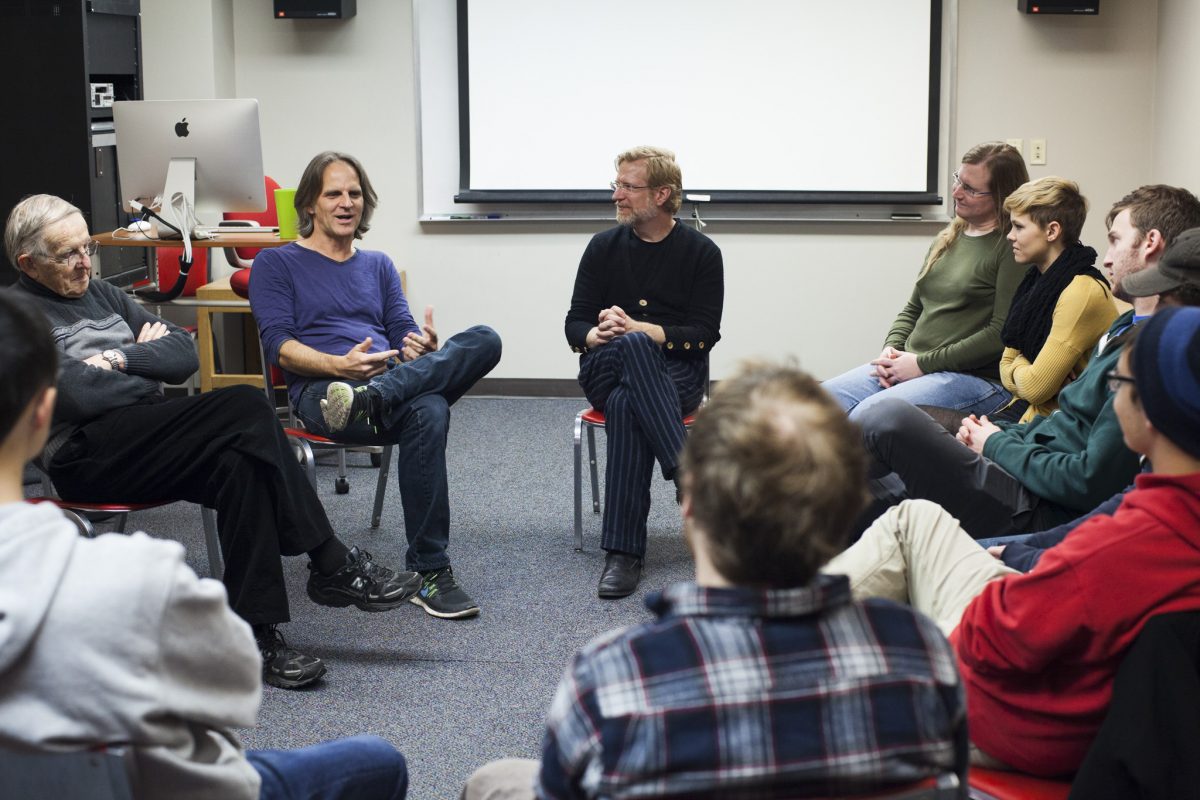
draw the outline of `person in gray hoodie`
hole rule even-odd
[[[131,748],[136,778],[133,795],[140,800],[291,798],[403,798],[408,785],[404,757],[382,738],[359,736],[292,751],[244,751],[233,729],[254,725],[261,698],[261,659],[249,625],[232,612],[221,582],[198,578],[184,562],[184,548],[176,542],[113,533],[85,540],[55,505],[25,503],[22,476],[26,463],[40,452],[50,431],[56,399],[57,353],[45,319],[10,292],[0,293],[0,415],[0,748],[8,751],[83,750],[99,746]]]

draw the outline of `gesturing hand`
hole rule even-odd
[[[369,336],[361,342],[350,349],[342,358],[338,372],[338,376],[354,380],[367,380],[385,371],[387,360],[398,355],[399,351],[393,349],[374,353],[368,352],[373,340]]]
[[[438,348],[438,336],[434,327],[433,318],[433,306],[427,306],[425,310],[425,322],[423,328],[424,335],[411,333],[406,336],[402,345],[402,360],[411,361],[428,353],[435,352]]]

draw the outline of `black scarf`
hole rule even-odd
[[[1076,276],[1089,275],[1107,287],[1107,281],[1094,265],[1097,255],[1094,249],[1077,242],[1065,249],[1044,274],[1035,266],[1031,266],[1015,293],[1002,333],[1003,345],[1019,350],[1030,362],[1034,360],[1040,352],[1052,327],[1054,309],[1061,294]]]

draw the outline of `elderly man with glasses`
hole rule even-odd
[[[9,215],[4,231],[7,258],[22,272],[12,291],[22,304],[36,308],[48,319],[59,354],[58,393],[50,434],[40,460],[63,498],[80,502],[137,503],[186,500],[215,508],[225,569],[223,579],[232,610],[252,625],[263,660],[263,681],[289,690],[316,682],[327,670],[321,659],[290,649],[276,627],[290,618],[281,555],[309,555],[308,595],[317,604],[379,612],[405,605],[421,584],[419,574],[393,571],[373,562],[369,554],[340,542],[294,455],[271,406],[259,388],[237,386],[189,397],[165,398],[161,382],[180,383],[198,368],[195,347],[188,332],[149,313],[115,286],[91,279],[91,257],[97,251],[80,210],[52,195],[33,195],[22,200]]]
[[[590,403],[605,414],[609,446],[601,545],[608,553],[597,591],[600,598],[619,598],[633,593],[638,585],[645,553],[652,473],[657,460],[664,479],[675,481],[685,434],[682,417],[698,408],[706,388],[709,352],[719,339],[723,299],[723,264],[720,250],[709,238],[674,219],[682,201],[682,174],[671,150],[639,146],[616,157],[617,179],[611,184],[618,225],[593,236],[580,262],[564,330],[569,346],[581,356],[578,380]]]

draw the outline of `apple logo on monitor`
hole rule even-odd
[[[182,120],[174,125],[174,131],[177,136],[183,138],[189,136],[188,123],[185,116]]]

